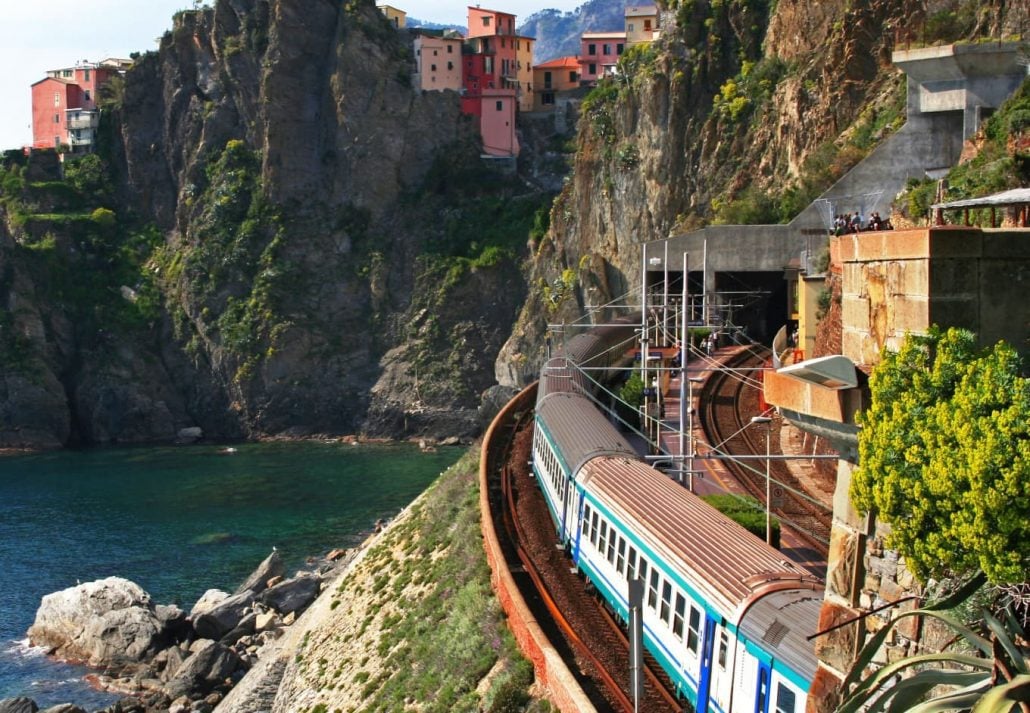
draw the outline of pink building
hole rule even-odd
[[[580,69],[580,80],[582,84],[595,84],[598,78],[613,71],[626,46],[626,32],[622,32],[605,32],[585,33],[581,36]]]
[[[458,37],[450,37],[421,32],[415,36],[414,45],[416,64],[415,87],[424,91],[461,90],[463,85],[462,48],[462,39]]]
[[[481,108],[480,123],[484,153],[493,156],[518,156],[519,146],[515,131],[516,111],[517,102],[514,90],[510,89],[484,90],[480,104]]]
[[[99,112],[96,101],[98,91],[113,76],[123,71],[130,64],[124,60],[106,60],[101,63],[80,63],[74,67],[47,71],[48,76],[32,85],[33,148],[54,148],[65,146],[72,150],[89,150],[95,140],[95,132],[99,124]]]

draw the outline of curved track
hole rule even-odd
[[[736,354],[724,364],[725,368],[713,372],[703,387],[700,398],[703,430],[709,443],[716,444],[721,453],[764,456],[766,452],[766,429],[750,423],[752,416],[761,414],[759,400],[760,387],[754,384],[759,372],[749,371],[768,362],[768,349],[758,348]],[[779,417],[774,416],[768,430],[769,448],[773,455],[769,466],[771,479],[775,487],[772,511],[781,521],[784,530],[788,530],[802,542],[824,557],[828,550],[831,520],[830,512],[812,502],[805,494],[801,484],[783,461],[774,459],[779,452]],[[748,493],[764,504],[766,499],[765,462],[761,460],[738,461],[724,460],[723,464]]]
[[[495,521],[504,525],[498,535],[527,602],[559,651],[572,668],[579,667],[581,685],[599,710],[634,711],[633,702],[628,692],[629,660],[625,634],[587,590],[583,580],[570,570],[571,562],[555,544],[554,528],[542,496],[528,467],[532,437],[532,415],[530,411],[520,415],[519,421],[496,435],[497,444],[489,444],[498,462],[506,464],[491,485],[489,498]],[[682,705],[669,693],[660,671],[656,674],[648,667],[648,681],[640,711],[681,711]]]

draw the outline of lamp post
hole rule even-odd
[[[770,442],[771,418],[766,416],[755,416],[751,418],[751,423],[756,424],[766,424],[766,433],[765,437],[766,443],[766,542],[771,545],[771,489],[770,466],[771,461],[770,446]]]
[[[694,492],[693,482],[694,470],[694,458],[696,454],[696,444],[693,429],[694,424],[693,419],[694,412],[693,401],[693,388],[695,384],[702,384],[705,380],[701,377],[687,377],[688,393],[686,406],[687,422],[687,431],[689,439],[689,449],[687,457],[688,491]],[[680,453],[683,454],[683,447],[681,442]],[[686,370],[684,367],[683,371],[684,377],[686,374]]]

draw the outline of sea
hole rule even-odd
[[[187,611],[209,587],[232,591],[275,547],[286,560],[288,574],[333,548],[357,546],[371,531],[377,520],[392,518],[465,452],[457,447],[425,452],[410,444],[364,444],[305,442],[102,449],[0,457],[0,699],[27,695],[43,708],[70,701],[92,711],[114,702],[119,697],[92,689],[84,680],[87,668],[58,663],[28,644],[26,633],[45,594],[110,575],[137,582],[158,603],[175,603]]]

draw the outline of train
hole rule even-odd
[[[633,329],[629,323],[612,325],[573,337],[544,363],[540,375],[534,418],[532,470],[546,501],[558,539],[579,572],[622,622],[629,621],[628,582],[636,576],[643,585],[642,623],[644,646],[667,674],[677,694],[699,711],[722,713],[796,713],[804,711],[817,664],[813,643],[808,637],[816,632],[825,585],[819,580],[647,462],[612,422],[589,370],[608,375],[613,367],[628,365]]]

